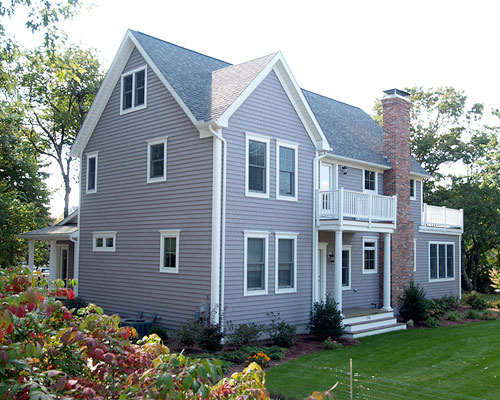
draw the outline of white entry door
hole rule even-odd
[[[316,292],[315,301],[318,302],[326,300],[326,274],[327,252],[327,243],[320,242],[318,245],[318,253],[317,272],[316,287],[315,294]]]

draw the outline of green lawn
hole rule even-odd
[[[500,320],[431,329],[413,329],[364,338],[359,345],[330,351],[324,351],[304,356],[282,365],[267,370],[267,388],[276,397],[291,399],[302,399],[315,390],[326,390],[335,383],[339,376],[347,383],[347,378],[334,370],[349,371],[349,359],[353,358],[354,372],[361,374],[361,381],[373,382],[371,396],[364,395],[358,398],[381,398],[385,399],[416,398],[440,398],[444,399],[463,398],[444,394],[448,391],[470,396],[475,399],[500,399]],[[443,392],[427,395],[424,388],[421,392],[412,386],[408,390],[422,393],[415,397],[407,395],[386,394],[384,386],[396,385],[400,387],[405,385],[392,383],[388,380],[397,380],[408,384],[433,388]],[[347,385],[338,388],[347,390]],[[347,398],[339,393],[338,398]],[[378,377],[375,381],[370,376]]]

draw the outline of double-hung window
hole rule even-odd
[[[454,271],[455,262],[454,243],[431,242],[429,245],[429,281],[444,280],[453,280],[455,276]]]
[[[260,135],[246,133],[246,195],[249,196],[265,198],[269,198],[269,148],[270,138]]]
[[[411,200],[415,200],[416,198],[416,181],[412,179],[410,179],[410,198]]]
[[[97,192],[97,178],[98,156],[98,152],[93,152],[86,155],[87,161],[86,188],[86,193],[88,194]]]
[[[116,252],[116,231],[100,232],[92,232],[93,238],[93,252]]]
[[[298,145],[278,140],[276,148],[277,160],[276,172],[277,190],[277,194],[276,192],[277,199],[284,200],[290,200],[295,201],[297,200],[298,158]]]
[[[346,290],[350,289],[351,285],[351,246],[345,245],[343,246],[342,247],[342,290]]]
[[[173,273],[179,273],[179,244],[180,230],[160,230],[160,272]]]
[[[375,192],[377,192],[377,173],[374,171],[368,170],[364,170],[364,191]]]
[[[298,234],[292,233],[276,233],[275,256],[276,254],[275,267],[275,293],[285,293],[296,292],[297,260],[297,240]]]
[[[264,232],[246,231],[244,235],[244,275],[244,296],[254,295],[267,294],[268,246],[268,233]]]
[[[364,237],[362,240],[363,247],[362,252],[362,258],[363,272],[364,274],[371,273],[377,273],[377,264],[378,260],[377,253],[377,244],[378,240],[376,238],[368,237]]]
[[[135,70],[124,73],[121,77],[121,114],[124,114],[133,111],[145,108],[147,100],[147,70],[146,65]]]
[[[153,139],[147,141],[148,147],[148,163],[147,182],[149,183],[162,181],[166,181],[167,155],[167,136]]]

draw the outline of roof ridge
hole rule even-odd
[[[335,101],[335,102],[343,104],[350,107],[358,109],[366,113],[364,110],[359,107],[337,100],[321,94],[305,89],[301,88],[304,91],[311,93],[311,94],[319,96],[329,100]]]
[[[225,67],[224,68],[234,65],[228,62],[202,53],[176,44],[159,38],[142,32],[131,29],[129,30],[131,31],[148,37],[168,44],[178,48],[181,49],[209,58],[213,60],[221,62],[229,65]]]
[[[222,68],[212,71],[212,74],[216,73],[229,68],[238,66],[254,61],[271,56],[272,54],[273,56],[279,53],[279,51],[276,52],[267,54],[267,55],[262,56],[251,59],[237,64],[232,64]]]

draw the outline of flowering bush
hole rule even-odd
[[[323,341],[323,345],[325,349],[329,350],[333,350],[338,349],[343,347],[341,343],[335,340],[331,340],[333,339],[330,337],[327,338],[327,339]]]
[[[182,354],[171,354],[168,348],[162,345],[157,335],[149,335],[134,345],[129,340],[137,334],[133,328],[120,326],[119,316],[105,316],[99,307],[93,304],[81,309],[74,315],[59,301],[58,297],[74,298],[73,289],[65,289],[63,281],[47,282],[39,272],[32,273],[28,269],[12,268],[0,270],[0,398],[26,400],[31,398],[44,399],[66,398],[95,399],[119,398],[150,399],[183,398],[198,399],[213,398],[222,399],[269,398],[264,382],[264,373],[257,364],[251,363],[244,372],[218,382],[223,374],[217,362],[209,360],[192,360]]]
[[[268,356],[263,352],[259,352],[247,358],[247,361],[250,365],[250,363],[254,362],[258,364],[263,368],[269,367],[270,357]]]

